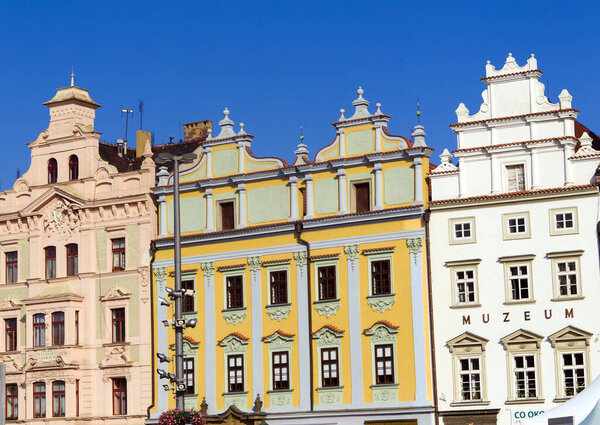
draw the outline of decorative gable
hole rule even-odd
[[[249,342],[249,338],[246,337],[238,333],[231,333],[226,337],[219,342],[218,345],[224,348],[226,353],[229,352],[245,352],[245,346],[247,346]]]
[[[469,332],[464,332],[464,333],[448,341],[447,344],[450,349],[451,353],[459,349],[468,352],[470,348],[476,348],[481,351],[485,351],[486,345],[488,341],[487,339],[478,336]]]
[[[0,311],[6,311],[19,310],[22,306],[22,304],[20,304],[14,301],[9,298],[5,298],[0,301]]]
[[[551,341],[553,347],[557,347],[558,345],[569,346],[573,346],[580,345],[583,343],[587,346],[589,346],[590,339],[593,335],[593,334],[572,326],[568,326],[551,335],[547,338]]]
[[[367,328],[364,332],[365,335],[371,337],[371,341],[395,341],[397,332],[399,328],[387,322],[380,321],[373,324],[368,330]]]
[[[520,329],[504,337],[500,340],[504,346],[507,351],[511,347],[515,347],[523,349],[529,346],[535,345],[536,348],[540,348],[541,342],[543,339],[543,337],[539,335],[529,331],[522,329]]]
[[[128,299],[131,297],[131,294],[126,292],[121,289],[117,287],[114,287],[109,289],[104,296],[100,297],[100,300],[104,302],[109,301]]]
[[[326,325],[321,328],[317,331],[312,334],[313,339],[317,341],[317,346],[334,345],[341,345],[341,338],[343,337],[344,331]]]

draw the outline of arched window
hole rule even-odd
[[[78,174],[79,170],[78,165],[78,157],[75,155],[71,155],[69,159],[69,180],[77,180],[78,178]]]
[[[51,279],[56,277],[56,249],[53,245],[48,247],[44,248],[45,252],[45,273],[46,279]]]
[[[56,183],[57,181],[57,171],[58,173],[57,163],[56,159],[52,158],[48,161],[48,183]]]

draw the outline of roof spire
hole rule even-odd
[[[419,126],[420,124],[420,118],[421,114],[419,101],[418,94],[417,96],[417,102],[416,104],[417,108],[416,113],[418,124]]]
[[[70,76],[71,78],[71,87],[74,87],[74,76],[75,78],[74,71],[74,66],[72,66],[72,72]]]
[[[303,128],[301,123],[300,125],[300,133],[299,140],[302,142],[304,138],[303,133]]]

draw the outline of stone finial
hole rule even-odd
[[[593,140],[589,135],[587,132],[584,132],[580,138],[579,139],[579,140],[581,144],[581,148],[591,147],[592,145]]]
[[[168,185],[169,174],[168,170],[166,166],[161,166],[156,174],[157,179],[158,177],[158,181],[157,185],[160,186]]]
[[[245,132],[244,129],[245,124],[241,122],[239,123],[240,131],[239,130],[238,135],[242,135],[247,133]]]
[[[208,409],[208,405],[205,397],[203,397],[202,402],[200,406],[200,410],[202,414],[206,416],[207,414]]]
[[[382,115],[381,106],[382,106],[380,102],[376,103],[376,106],[377,110],[375,114],[376,115]]]
[[[570,109],[572,106],[572,102],[573,96],[565,89],[563,89],[559,95],[560,104],[560,108],[563,109]]]
[[[218,122],[221,130],[217,138],[221,138],[235,136],[236,134],[233,129],[234,123],[229,117],[230,112],[227,107],[223,111],[224,118]]]
[[[451,163],[452,155],[448,150],[446,147],[443,152],[439,156],[441,160],[441,164],[449,164]]]
[[[355,108],[355,112],[352,118],[356,118],[365,117],[370,115],[368,108],[369,102],[363,98],[364,91],[360,85],[357,91],[358,97],[351,103]]]
[[[145,143],[144,150],[142,155],[144,159],[142,163],[142,167],[147,168],[147,167],[151,167],[155,164],[154,163],[153,159],[152,161],[153,155],[151,148],[151,142],[149,138],[148,138]]]
[[[341,108],[343,109],[340,109],[340,115],[341,113],[339,120],[337,121],[342,121],[346,119],[345,115],[344,117],[345,109]]]
[[[258,393],[254,402],[254,405],[252,410],[256,413],[258,413],[262,412],[262,409],[263,403],[261,399],[259,394]]]
[[[529,70],[536,70],[537,68],[537,59],[536,59],[534,54],[532,52],[530,56],[531,57],[527,60],[527,64],[529,68]]]
[[[455,112],[457,116],[458,123],[466,121],[467,118],[469,114],[469,110],[468,109],[464,104],[465,103],[460,103],[458,107]]]
[[[423,147],[427,146],[425,140],[426,132],[425,134],[424,127],[420,125],[417,125],[413,127],[413,131],[411,134],[413,141],[413,147]]]
[[[447,172],[454,172],[458,170],[456,166],[452,164],[452,154],[447,150],[449,149],[445,149],[439,156],[441,160],[441,164],[433,170],[433,174],[437,174]]]
[[[595,150],[592,146],[593,140],[587,132],[584,132],[580,138],[579,137],[580,146],[577,152],[570,158],[582,158],[591,157],[596,158],[600,155],[600,151]]]

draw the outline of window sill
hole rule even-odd
[[[450,403],[451,408],[452,407],[471,406],[486,406],[490,404],[490,401],[482,400],[480,401],[468,401],[454,402]]]
[[[246,307],[241,307],[243,308],[227,309],[222,310],[222,315],[225,321],[230,324],[237,325],[243,321],[247,314]]]
[[[288,317],[291,312],[291,304],[284,304],[266,305],[266,312],[272,320],[280,321]]]
[[[370,386],[373,394],[373,402],[380,403],[384,403],[398,401],[398,388],[399,384],[376,384]]]
[[[545,399],[534,398],[531,398],[527,399],[520,399],[508,400],[504,403],[507,405],[526,404],[540,404],[545,403]]]
[[[449,245],[455,245],[472,244],[477,242],[477,241],[472,239],[468,239],[466,240],[451,240],[449,243]]]
[[[531,239],[531,235],[529,234],[512,234],[508,235],[508,234],[504,236],[503,240],[516,240],[527,239]]]
[[[322,300],[313,302],[314,309],[317,311],[320,316],[324,316],[328,318],[331,316],[336,314],[339,309],[341,305],[339,299],[333,299],[331,300]]]
[[[244,395],[244,396],[248,394],[248,391],[243,391],[241,392],[226,392],[222,393],[222,396],[240,396]]]
[[[330,387],[318,387],[317,386],[316,391],[335,391],[339,390],[339,391],[343,390],[344,386],[332,386]]]
[[[552,400],[555,403],[563,403],[568,401],[572,399],[575,396],[572,396],[570,397],[556,398]]]
[[[511,305],[528,304],[534,304],[537,302],[534,300],[519,300],[517,301],[506,301],[502,304],[507,305]]]
[[[0,352],[0,355],[4,356],[5,355],[18,355],[23,353],[22,351],[18,350],[14,351],[10,351]]]
[[[388,388],[398,388],[400,384],[396,383],[391,383],[389,384],[374,384],[370,386],[371,389]]]
[[[391,310],[392,306],[395,302],[395,294],[387,294],[383,295],[373,295],[367,296],[367,302],[369,306],[374,310],[372,311],[378,311],[382,313],[386,310]]]
[[[551,301],[555,302],[572,301],[581,300],[585,299],[585,296],[573,296],[569,297],[565,296],[564,297],[552,298]]]
[[[183,395],[185,399],[185,397],[187,397],[191,398],[198,397],[198,394],[185,394]]]
[[[295,390],[291,389],[274,389],[272,390],[267,390],[267,394],[287,393],[291,393]]]
[[[457,309],[472,308],[481,307],[481,304],[479,303],[473,303],[469,304],[465,303],[466,304],[458,304],[450,306],[449,308],[453,309]]]
[[[102,347],[108,347],[125,346],[129,346],[131,343],[127,341],[122,341],[124,342],[116,342],[106,343],[102,344]]]

